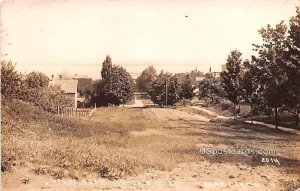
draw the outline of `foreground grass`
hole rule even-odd
[[[169,152],[175,148],[184,149],[191,148],[194,142],[184,141],[178,146],[180,140],[167,138],[163,136],[151,135],[143,137],[135,137],[131,135],[131,131],[142,131],[149,128],[160,128],[160,124],[144,117],[141,109],[109,108],[99,109],[91,119],[77,119],[65,118],[57,116],[44,112],[30,104],[19,101],[13,101],[9,103],[3,103],[2,108],[2,135],[1,139],[2,143],[2,173],[8,170],[14,165],[20,165],[28,163],[35,165],[31,170],[37,174],[49,174],[57,179],[68,177],[79,179],[89,173],[93,173],[102,177],[112,179],[134,175],[150,169],[166,170],[170,170],[173,165],[181,161],[188,161],[192,158]]]
[[[57,179],[66,178],[78,179],[99,176],[110,179],[126,178],[133,175],[139,174],[143,175],[145,171],[156,169],[163,170],[178,169],[178,163],[184,162],[184,166],[179,171],[163,172],[160,178],[168,173],[170,181],[177,177],[179,182],[184,179],[186,185],[190,185],[192,179],[194,186],[207,178],[216,178],[221,172],[223,180],[232,181],[231,175],[236,173],[236,182],[244,180],[254,175],[254,181],[263,182],[267,181],[261,176],[260,172],[271,176],[271,180],[287,190],[299,187],[293,180],[299,180],[296,175],[299,171],[299,136],[282,130],[276,130],[262,126],[245,123],[239,120],[228,120],[222,119],[214,120],[210,123],[198,120],[202,113],[196,113],[188,108],[171,109],[151,108],[140,109],[136,108],[99,108],[92,117],[78,120],[60,117],[46,113],[27,103],[16,101],[2,105],[2,171],[7,175],[5,179],[13,179],[19,173],[23,184],[23,176],[29,174],[28,169],[37,174],[48,174]],[[200,155],[198,150],[205,147],[218,148],[229,148],[276,149],[277,156],[267,155]],[[262,163],[262,157],[276,157],[281,165]],[[145,173],[150,178],[157,177],[158,173]],[[6,183],[13,188],[16,182]],[[190,164],[194,164],[194,169],[186,168]],[[17,172],[15,169],[25,169],[23,173]],[[238,178],[238,173],[246,175]],[[8,172],[13,165],[12,173]],[[247,176],[249,170],[252,175]]]

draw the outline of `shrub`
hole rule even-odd
[[[40,72],[32,72],[25,76],[21,73],[19,73],[15,70],[15,66],[11,62],[1,61],[1,96],[4,101],[10,102],[14,99],[24,100],[22,101],[30,102],[46,111],[54,113],[57,112],[57,107],[59,104],[61,109],[63,109],[66,107],[71,107],[73,104],[73,99],[65,95],[62,90],[58,87],[47,87],[49,82],[48,77],[44,74]]]
[[[1,61],[1,97],[5,99],[10,99],[14,98],[21,99],[24,94],[25,85],[24,80],[24,76],[16,71],[15,69],[15,65],[12,64],[12,62]]]
[[[54,113],[57,111],[57,106],[59,105],[61,109],[64,109],[66,107],[71,107],[73,104],[74,100],[71,98],[65,95],[62,90],[58,87],[55,86],[55,87],[44,88],[39,91],[39,99],[35,101],[35,105],[40,107],[44,110],[49,112]]]
[[[222,111],[227,110],[231,110],[232,106],[232,104],[228,103],[221,103],[221,107]]]
[[[26,80],[25,80],[28,87],[31,88],[40,88],[47,87],[49,84],[49,79],[44,73],[40,72],[32,72],[26,75]]]

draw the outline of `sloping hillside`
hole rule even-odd
[[[15,166],[21,167],[30,166],[30,169],[37,174],[48,174],[55,178],[73,178],[78,179],[83,177],[87,174],[95,174],[95,176],[111,179],[117,179],[124,176],[136,174],[148,169],[168,169],[170,158],[160,159],[160,154],[155,151],[147,151],[141,147],[133,148],[134,147],[127,148],[128,142],[131,136],[130,131],[134,130],[141,131],[151,126],[155,123],[146,123],[144,119],[140,117],[143,110],[132,110],[131,117],[135,120],[128,120],[128,116],[121,124],[122,119],[119,115],[124,112],[121,108],[112,124],[109,119],[105,119],[103,115],[99,121],[86,118],[81,119],[60,117],[43,111],[29,103],[16,100],[9,102],[3,103],[2,108],[2,172],[5,173]],[[104,113],[114,113],[116,109],[108,108],[103,108]]]

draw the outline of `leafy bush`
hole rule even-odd
[[[220,105],[222,110],[224,111],[225,110],[231,110],[232,106],[232,104],[228,103],[221,103]]]
[[[56,113],[57,111],[57,106],[59,105],[61,110],[67,107],[72,107],[74,100],[70,97],[66,96],[60,88],[55,86],[56,87],[43,88],[38,91],[38,97],[34,102],[35,105],[40,107],[44,110],[52,113]]]
[[[40,72],[32,72],[26,75],[26,82],[28,87],[31,88],[40,88],[47,87],[49,84],[49,79],[44,73]]]
[[[15,65],[12,64],[12,62],[1,61],[1,97],[5,99],[9,99],[14,98],[20,99],[22,98],[24,94],[24,90],[26,86],[26,85],[24,82],[24,76],[16,71],[15,69]]]
[[[64,94],[62,90],[58,87],[48,87],[49,80],[47,76],[40,72],[32,72],[25,76],[21,73],[17,72],[14,65],[10,62],[2,61],[1,64],[1,96],[5,102],[11,102],[12,99],[18,99],[23,101],[30,102],[46,111],[54,113],[57,112],[57,107],[59,104],[61,109],[72,106],[74,101],[69,97]]]

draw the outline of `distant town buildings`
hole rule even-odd
[[[210,73],[211,73],[213,77],[218,78],[220,77],[220,73],[226,70],[226,64],[222,64],[221,67],[221,71],[212,71],[210,66],[209,74]]]
[[[220,73],[222,72],[209,72],[211,73],[213,77],[218,78],[220,77]]]
[[[213,72],[212,67],[209,68],[209,72],[208,73],[212,74],[212,76],[216,78],[220,78],[220,76],[221,72],[225,71],[226,70],[226,66],[227,65],[223,64],[221,66],[221,71],[214,71]],[[199,82],[203,80],[204,79],[206,78],[204,77],[196,77],[196,82]]]
[[[222,72],[226,70],[226,64],[222,64],[221,66],[221,70]]]

